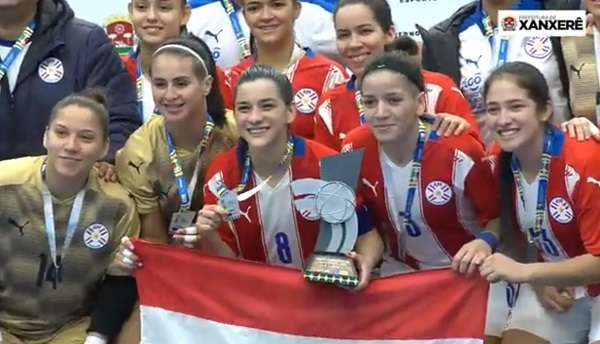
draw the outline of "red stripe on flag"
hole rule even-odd
[[[374,280],[365,291],[353,293],[335,286],[306,282],[299,271],[242,261],[206,256],[194,251],[182,248],[135,241],[136,251],[145,266],[136,272],[141,304],[165,309],[223,323],[294,335],[344,339],[362,339],[415,340],[453,338],[483,338],[488,288],[487,283],[479,278],[466,279],[448,270],[425,271]]]

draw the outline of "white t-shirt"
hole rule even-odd
[[[9,67],[6,73],[0,81],[4,78],[7,78],[11,93],[14,89],[17,81],[20,68],[26,54],[31,44],[32,43],[28,43],[24,48],[17,56],[13,61]],[[0,58],[4,61],[8,54],[11,50],[15,42],[11,42],[0,40]]]
[[[483,85],[488,76],[497,65],[499,57],[498,53],[501,42],[501,37],[495,33],[493,41],[493,48],[476,23],[465,28],[459,33],[460,45],[459,57],[461,78],[460,87],[464,95],[469,102],[479,124],[479,128],[487,145],[491,142],[490,133],[484,122],[485,106],[483,96]],[[546,78],[550,91],[550,95],[555,108],[554,117],[555,123],[562,123],[570,118],[567,99],[561,83],[558,61],[554,52],[550,37],[516,37],[510,37],[508,42],[507,57],[506,62],[513,62],[518,61],[528,63],[538,68]]]
[[[225,70],[237,64],[241,58],[240,50],[228,15],[219,0],[193,0],[188,2],[192,8],[192,13],[187,25],[188,30],[205,41],[211,49],[218,66]],[[311,48],[313,51],[330,56],[337,55],[335,30],[331,11],[333,7],[330,2],[322,0],[301,0],[302,8],[301,13],[295,24],[296,41],[302,46]],[[237,10],[237,16],[242,30],[249,41],[250,31],[246,24],[241,10]]]

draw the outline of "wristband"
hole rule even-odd
[[[496,251],[498,244],[498,240],[495,235],[489,232],[484,231],[484,232],[477,233],[475,236],[476,239],[478,239],[482,240],[488,244],[491,249],[492,253]]]

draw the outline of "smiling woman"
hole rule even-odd
[[[315,247],[319,230],[319,222],[310,220],[295,208],[292,193],[292,182],[306,178],[320,178],[320,158],[335,154],[333,150],[309,140],[290,134],[289,125],[294,122],[293,90],[289,79],[269,66],[254,65],[243,72],[239,79],[235,94],[235,115],[241,138],[238,146],[217,157],[209,167],[206,180],[206,204],[199,213],[196,224],[203,251],[217,255],[234,257],[301,270]],[[364,288],[369,280],[370,271],[379,260],[383,248],[380,237],[370,224],[363,205],[358,201],[356,207],[359,237],[357,241],[355,258],[361,272],[360,282],[357,288]],[[240,216],[226,223],[227,211],[221,208],[220,185],[229,190],[241,193],[250,189],[248,197],[239,203]]]
[[[167,243],[176,229],[188,226],[193,222],[194,214],[203,205],[203,190],[196,186],[202,182],[207,165],[217,154],[233,146],[236,141],[235,129],[226,123],[226,113],[217,82],[215,63],[209,50],[203,41],[192,35],[185,35],[165,41],[155,52],[149,72],[152,83],[152,91],[154,102],[160,115],[155,115],[131,136],[117,158],[116,165],[119,178],[123,184],[133,195],[142,219],[142,236],[147,239]]]
[[[549,122],[555,111],[544,75],[533,65],[522,62],[512,62],[503,65],[492,72],[484,84],[484,94],[487,108],[485,120],[501,150],[494,158],[500,191],[500,208],[506,210],[501,217],[503,228],[515,228],[527,238],[529,264],[521,264],[504,255],[496,254],[488,258],[480,269],[482,275],[492,282],[502,280],[519,284],[519,293],[504,331],[502,343],[513,344],[579,343],[584,341],[595,344],[600,344],[600,311],[598,295],[600,295],[600,232],[598,225],[600,221],[600,189],[596,183],[600,178],[600,144],[591,140],[581,142],[566,136]],[[517,249],[520,245],[512,245],[511,249]]]
[[[5,254],[0,256],[0,283],[8,288],[0,297],[3,308],[1,335],[5,343],[39,342],[74,343],[92,342],[104,344],[115,337],[131,312],[137,297],[135,281],[112,264],[114,251],[118,248],[123,236],[138,236],[140,227],[135,205],[122,185],[101,180],[92,165],[105,156],[108,150],[108,115],[105,97],[96,90],[69,96],[57,103],[52,112],[43,140],[48,155],[0,161],[0,244]],[[87,311],[91,304],[95,304],[91,312]]]
[[[313,124],[319,99],[324,92],[345,81],[347,77],[345,70],[338,64],[311,50],[302,46],[297,42],[294,31],[294,23],[300,14],[302,5],[299,0],[244,0],[244,18],[249,27],[255,44],[254,55],[232,67],[228,73],[229,83],[232,87],[237,84],[237,79],[244,70],[256,63],[269,66],[287,76],[292,83],[294,95],[293,100],[297,114],[290,127],[293,134],[312,139],[314,135]]]
[[[190,15],[190,7],[186,4],[186,0],[132,0],[128,5],[129,16],[139,43],[134,52],[123,57],[124,62],[131,76],[136,83],[138,95],[138,113],[147,121],[156,111],[152,93],[152,87],[149,73],[152,61],[153,54],[160,45],[167,40],[186,33],[186,24]],[[219,83],[223,96],[230,93],[225,83],[225,74],[217,68]]]

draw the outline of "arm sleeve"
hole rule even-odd
[[[457,166],[455,168],[458,172],[467,170],[467,166],[471,165],[464,178],[465,191],[463,192],[474,208],[476,217],[479,223],[484,227],[489,221],[499,217],[499,200],[497,187],[490,161],[481,147],[474,137],[476,134],[467,134],[472,136],[462,150],[466,157],[461,157],[460,161],[456,162]]]
[[[149,177],[149,170],[152,159],[152,151],[150,138],[142,127],[132,135],[123,148],[118,153],[116,159],[116,168],[117,174],[121,183],[131,194],[136,204],[139,213],[143,215],[154,212],[159,206],[159,198],[154,189]]]
[[[574,209],[579,229],[580,238],[585,248],[588,253],[596,256],[600,256],[600,201],[600,162],[597,158],[600,154],[600,149],[595,149],[595,153],[592,154],[588,153],[585,155],[591,158],[583,163],[584,167],[578,171],[580,174],[579,179],[575,187],[572,198],[575,209]]]
[[[136,92],[135,86],[121,59],[116,52],[102,28],[96,26],[88,39],[87,50],[86,70],[85,87],[101,87],[106,91],[109,102],[109,112],[110,120],[109,127],[110,149],[106,160],[113,162],[117,150],[123,146],[128,137],[143,123],[137,111]]]
[[[317,108],[317,115],[315,116],[314,131],[314,140],[337,151],[341,150],[341,140],[335,137],[333,131],[333,117],[332,104],[328,94],[326,92],[320,99]]]
[[[117,242],[116,248],[112,254],[110,261],[111,263],[107,270],[107,275],[128,275],[122,273],[120,269],[112,265],[112,263],[119,249],[119,244],[122,237],[138,238],[140,234],[141,228],[140,220],[138,214],[134,201],[127,197],[126,206],[126,211],[117,224],[113,235],[116,236],[112,239]]]
[[[204,193],[204,205],[211,205],[218,204],[218,200],[215,194],[216,186],[223,181],[223,173],[220,166],[224,166],[221,158],[217,157],[209,166],[207,170],[203,191]],[[236,237],[229,223],[223,223],[216,229],[220,237],[233,251],[237,256],[239,253]]]

